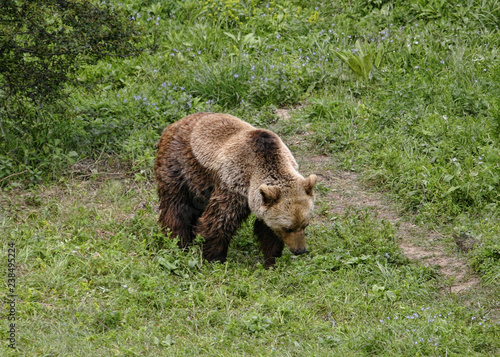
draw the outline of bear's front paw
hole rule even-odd
[[[276,262],[276,258],[274,257],[267,257],[269,258],[265,258],[265,269],[269,269],[270,267],[274,266]]]
[[[208,249],[207,250],[206,245],[203,250],[203,258],[210,262],[214,262],[217,261],[221,263],[222,263],[226,262],[227,256],[227,249],[223,251]]]

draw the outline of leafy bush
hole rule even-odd
[[[5,0],[0,10],[0,46],[2,53],[0,60],[0,126],[1,130],[0,151],[10,157],[4,164],[1,179],[10,175],[17,175],[21,170],[31,179],[38,179],[38,175],[27,175],[34,171],[53,174],[69,162],[68,157],[74,156],[69,140],[78,129],[74,126],[65,102],[60,100],[65,95],[65,84],[71,79],[71,75],[81,63],[90,62],[109,56],[121,56],[130,55],[136,52],[132,42],[138,34],[122,12],[109,5],[95,5],[88,1],[76,0],[61,1],[47,0],[34,2]]]

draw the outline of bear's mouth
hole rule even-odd
[[[300,255],[304,254],[308,252],[306,248],[307,247],[302,247],[304,248],[299,248],[293,249],[289,248],[290,251],[295,255]]]
[[[282,234],[282,239],[285,244],[291,252],[295,255],[299,255],[303,254],[307,252],[304,231],[300,230],[289,233]]]

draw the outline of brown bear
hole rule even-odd
[[[159,141],[155,167],[160,205],[160,223],[165,233],[171,231],[171,238],[178,237],[180,246],[184,249],[198,234],[204,238],[203,255],[206,260],[225,262],[230,240],[243,221],[252,213],[256,216],[254,227],[267,268],[275,263],[275,258],[280,257],[285,244],[296,255],[306,252],[304,229],[309,223],[313,211],[315,175],[304,178],[298,171],[298,166],[290,151],[276,134],[268,130],[258,129],[232,115],[211,113],[196,113],[188,116],[168,126],[164,131]]]

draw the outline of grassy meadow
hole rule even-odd
[[[110,5],[125,14],[141,32],[140,52],[135,56],[109,59],[81,66],[64,88],[66,115],[49,117],[36,128],[40,141],[23,143],[21,156],[0,151],[0,239],[2,258],[0,356],[368,356],[500,356],[500,90],[500,4],[497,0],[419,1],[379,0],[328,1],[282,0],[218,0],[196,1],[116,0]],[[437,270],[406,258],[398,244],[397,227],[368,209],[347,208],[340,213],[332,211],[331,188],[323,182],[318,183],[316,217],[307,231],[309,254],[296,257],[286,251],[273,269],[266,270],[251,230],[252,218],[240,230],[231,243],[227,264],[203,262],[199,244],[184,252],[160,233],[153,170],[156,143],[164,127],[188,114],[201,111],[226,112],[278,133],[306,167],[317,156],[325,158],[317,173],[356,172],[367,191],[382,192],[402,217],[430,232],[439,232],[438,244],[451,255],[466,258],[481,283],[459,293],[450,292],[451,281]],[[8,249],[15,246],[15,348],[9,348]],[[459,251],[452,237],[464,236],[474,243],[469,251]],[[276,113],[285,107],[290,115],[286,119]]]

